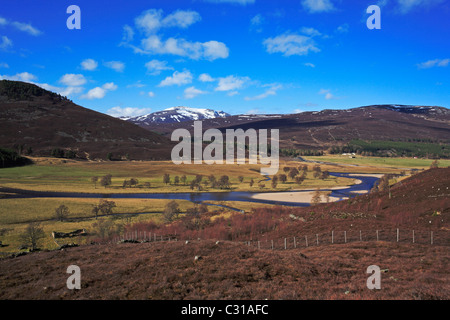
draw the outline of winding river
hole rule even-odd
[[[261,193],[263,192],[245,192],[241,191],[219,192],[198,192],[176,193],[124,193],[120,194],[86,193],[60,192],[49,192],[25,190],[0,187],[0,191],[11,193],[11,198],[99,198],[122,199],[159,199],[186,200],[197,203],[220,206],[239,211],[239,209],[223,205],[211,204],[207,202],[212,201],[241,201],[257,203],[275,204],[299,207],[305,207],[311,204],[304,202],[283,201],[260,199],[253,197],[257,194],[277,194],[277,192]],[[350,178],[359,180],[358,183],[350,186],[333,189],[321,189],[321,191],[331,191],[330,197],[337,198],[338,201],[352,196],[356,193],[363,193],[368,192],[379,178],[375,176],[361,174],[341,173],[329,173],[334,176]],[[311,192],[315,190],[310,189],[308,190],[288,191],[295,196],[298,193]]]

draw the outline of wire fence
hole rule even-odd
[[[450,231],[444,230],[418,230],[396,229],[386,229],[382,230],[358,230],[340,231],[334,230],[324,233],[299,235],[273,239],[262,239],[242,240],[236,241],[255,248],[263,250],[285,250],[318,246],[338,244],[343,244],[353,242],[365,242],[370,241],[403,243],[446,246],[450,246]],[[178,236],[168,235],[159,235],[153,232],[141,231],[130,231],[124,233],[122,236],[113,238],[111,242],[120,242],[124,243],[131,242],[159,242],[203,240],[206,239],[182,239]],[[210,240],[224,240],[222,239],[207,239]]]

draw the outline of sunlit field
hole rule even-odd
[[[307,164],[308,171],[304,180],[300,184],[289,178],[284,182],[278,181],[276,186],[259,173],[260,165],[175,165],[169,161],[110,161],[100,162],[65,160],[50,158],[33,158],[35,164],[29,166],[0,169],[0,187],[16,188],[25,190],[104,194],[125,193],[229,192],[234,191],[268,192],[321,189],[352,185],[357,181],[353,179],[330,176],[323,179],[314,177],[312,169],[315,163],[292,160],[281,160],[278,175],[287,173],[284,167],[297,168]],[[97,233],[98,222],[104,220],[110,221],[118,230],[128,224],[144,222],[164,223],[163,213],[170,200],[136,199],[113,199],[115,206],[111,215],[95,217],[92,210],[101,199],[64,198],[7,199],[7,194],[0,194],[0,238],[5,246],[0,248],[0,253],[17,252],[21,245],[20,236],[30,222],[39,222],[45,233],[41,246],[45,249],[55,249],[62,243],[82,243],[89,240],[84,237],[79,237],[61,240],[56,243],[51,236],[52,231],[67,232],[79,229],[86,229],[92,234]],[[332,162],[327,164],[320,164],[321,169],[333,172],[368,173],[397,173],[410,169],[421,169],[430,167],[432,160],[417,159],[360,157],[352,158],[345,156],[326,156],[322,157],[303,157],[307,160]],[[228,207],[241,210],[244,215],[259,207],[269,207],[273,205],[234,201],[210,201],[209,211],[222,211],[221,215],[226,215],[232,212]],[[211,174],[217,179],[224,175],[229,176],[230,188],[221,189],[204,183]],[[66,220],[58,222],[55,218],[55,209],[64,204],[70,212]],[[196,205],[186,200],[177,200],[181,216]],[[192,190],[190,183],[198,175],[203,175],[203,182],[200,189]],[[101,177],[108,174],[112,176],[111,185],[102,186],[100,182]],[[138,183],[133,186],[123,187],[123,180],[137,179]],[[181,182],[175,183],[175,176],[181,178],[184,174],[187,178],[185,183]],[[450,160],[440,160],[439,166],[450,166]],[[170,182],[164,183],[163,174],[169,174]],[[92,177],[100,177],[97,182],[92,181]],[[393,183],[403,178],[390,181]]]

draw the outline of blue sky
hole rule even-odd
[[[31,82],[67,96],[79,105],[113,115],[138,115],[175,106],[186,106],[222,110],[232,114],[255,113],[288,113],[347,108],[373,104],[408,104],[450,106],[450,2],[442,0],[214,0],[152,1],[148,0],[110,1],[15,0],[2,3],[0,10],[0,78]],[[366,25],[368,6],[376,4],[381,8],[381,30],[369,30]],[[81,8],[81,30],[69,30],[66,25],[68,6],[75,4]]]

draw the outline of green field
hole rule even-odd
[[[379,167],[381,171],[389,167],[400,170],[417,169],[428,169],[434,160],[430,159],[423,159],[419,158],[415,159],[406,157],[402,158],[380,157],[365,157],[357,155],[353,159],[346,155],[329,155],[327,156],[322,156],[318,157],[310,156],[304,156],[303,158],[307,160],[338,163],[345,164],[349,164],[366,167]],[[444,159],[442,160],[438,160],[439,164],[439,167],[446,167],[450,166],[450,160]]]
[[[265,179],[259,172],[261,166],[255,165],[190,165],[178,166],[168,161],[142,162],[98,162],[72,161],[65,163],[58,161],[51,163],[47,160],[39,160],[36,164],[28,166],[0,169],[0,186],[5,187],[39,191],[98,193],[154,193],[177,192],[193,192],[188,183],[198,175],[202,175],[205,181],[209,175],[214,175],[218,179],[223,175],[228,175],[231,183],[231,189],[225,189],[213,188],[202,183],[202,191],[226,192],[231,191],[260,191],[259,181]],[[313,178],[310,171],[307,178],[300,187],[305,188],[317,187],[324,188],[352,184],[352,179],[330,177],[324,180]],[[276,189],[272,189],[270,182],[261,182],[265,185],[263,190],[281,191],[299,187],[291,181],[284,184],[279,183]],[[101,177],[108,174],[112,174],[112,184],[107,187],[100,186],[100,181],[95,184],[90,179],[95,176]],[[140,183],[134,187],[123,188],[123,180],[137,178]],[[175,176],[187,175],[187,185],[180,183],[176,185],[173,182]],[[171,184],[163,184],[163,176],[166,172],[171,178]],[[283,165],[298,166],[297,161]],[[253,186],[248,185],[251,179],[255,180]],[[238,180],[239,175],[244,178],[242,182]],[[145,182],[150,183],[150,187],[145,187]],[[279,173],[283,174],[281,165]]]

